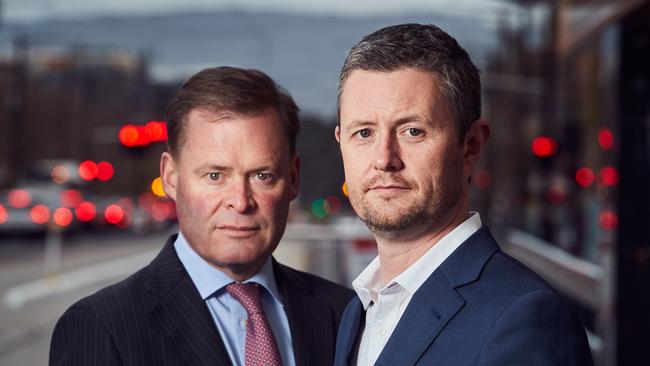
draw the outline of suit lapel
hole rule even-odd
[[[145,281],[148,291],[159,298],[151,309],[150,316],[153,324],[158,324],[169,344],[173,345],[184,360],[191,365],[230,365],[231,361],[208,309],[179,259],[173,245],[176,236],[172,236],[156,259],[151,264]]]
[[[455,291],[441,272],[435,271],[414,295],[403,315],[380,355],[375,365],[414,365],[452,317],[461,309],[465,302]]]
[[[303,278],[297,276],[295,272],[273,260],[276,281],[281,294],[290,329],[293,349],[296,365],[313,365],[324,364],[324,360],[333,358],[329,352],[333,349],[336,335],[333,326],[334,322],[333,313],[328,304],[316,298],[308,282]]]
[[[354,297],[347,306],[343,314],[339,328],[336,344],[336,352],[334,366],[342,366],[357,363],[352,360],[356,359],[358,351],[360,330],[363,329],[365,323],[364,319],[365,313],[361,302],[358,297]]]
[[[455,289],[478,279],[483,268],[491,256],[500,249],[487,228],[483,227],[469,238],[440,265],[422,285],[414,295],[379,357],[375,365],[414,365],[448,323],[464,307],[465,301]]]

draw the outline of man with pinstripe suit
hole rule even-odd
[[[257,364],[310,365],[332,365],[337,329],[344,308],[353,295],[351,290],[312,275],[291,269],[276,262],[271,256],[285,229],[290,203],[298,194],[299,158],[295,150],[296,136],[299,130],[298,109],[289,94],[260,71],[221,67],[206,69],[192,76],[179,90],[168,108],[168,151],[161,155],[161,175],[165,192],[176,202],[180,232],[169,239],[160,253],[151,263],[130,277],[81,300],[68,309],[56,325],[51,344],[50,365],[252,365]],[[238,288],[254,289],[255,301],[242,300]],[[249,308],[251,302],[259,305],[253,311]],[[259,359],[273,359],[272,364]]]

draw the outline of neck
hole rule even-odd
[[[467,208],[463,206],[462,208],[452,211],[453,214],[443,218],[436,223],[434,227],[412,238],[403,238],[391,239],[376,237],[378,248],[382,285],[386,284],[409,267],[426,253],[430,249],[435,245],[445,236],[469,217]]]

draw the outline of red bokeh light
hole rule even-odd
[[[124,211],[120,206],[116,204],[113,204],[108,206],[105,210],[104,215],[106,221],[112,224],[117,224],[121,222],[124,217]]]
[[[93,220],[96,216],[96,208],[93,203],[88,201],[84,201],[79,204],[75,209],[75,214],[78,220],[84,222],[88,222]]]
[[[146,137],[149,141],[167,141],[167,126],[165,122],[161,121],[149,121],[144,127],[144,133]]]
[[[140,138],[140,132],[138,128],[134,125],[129,124],[121,127],[119,132],[118,137],[121,143],[125,146],[136,146]]]
[[[602,228],[606,230],[613,230],[617,228],[618,226],[618,217],[616,213],[611,210],[602,210],[599,216],[599,223],[601,227]]]
[[[32,199],[31,195],[28,191],[21,189],[17,189],[9,192],[7,198],[9,205],[15,208],[25,208],[30,205]]]
[[[598,136],[598,140],[599,144],[603,150],[610,150],[613,148],[614,144],[614,137],[612,133],[608,128],[605,127],[600,129]]]
[[[67,190],[61,191],[60,196],[60,204],[65,207],[72,208],[76,207],[83,199],[83,195],[80,191],[73,189],[69,189]]]
[[[599,175],[599,179],[600,177],[599,183],[603,186],[614,186],[618,183],[619,177],[618,170],[614,167],[610,166],[606,166],[600,170]]]
[[[1,203],[0,205],[0,224],[4,224],[8,219],[9,215],[7,211],[3,205]]]
[[[552,155],[556,152],[557,148],[557,144],[555,140],[549,137],[541,136],[534,139],[531,146],[532,151],[536,156],[541,157],[548,157]]]
[[[98,173],[97,171],[97,178],[101,181],[106,181],[110,180],[113,176],[114,174],[114,170],[113,165],[105,161],[103,161],[97,164]]]
[[[130,124],[122,126],[118,134],[118,138],[123,145],[129,147],[140,146],[144,146],[148,145],[151,141],[144,126]]]
[[[70,209],[65,207],[60,207],[62,208],[58,208],[54,211],[53,218],[55,223],[60,226],[63,227],[70,225],[73,219],[73,217],[72,213]]]
[[[582,167],[577,170],[575,177],[576,181],[581,187],[585,188],[593,184],[595,177],[593,170],[587,167]]]
[[[96,163],[92,161],[88,160],[87,160],[80,163],[78,171],[81,178],[88,181],[92,180],[96,178],[98,173],[98,167]]]
[[[39,224],[43,224],[47,222],[49,220],[50,216],[50,211],[48,207],[44,205],[40,204],[33,207],[32,208],[30,212],[30,218],[34,223]]]

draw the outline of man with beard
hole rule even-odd
[[[480,116],[480,74],[467,54],[452,37],[433,25],[405,24],[383,28],[365,37],[349,51],[339,78],[339,123],[335,132],[341,150],[350,202],[356,212],[376,237],[379,255],[352,283],[358,297],[351,301],[344,314],[338,336],[335,365],[564,365],[591,365],[592,361],[584,328],[575,314],[560,296],[538,276],[501,251],[487,228],[483,227],[478,212],[469,212],[468,187],[474,170],[490,134],[490,124]]]
[[[228,67],[206,69],[192,76],[176,94],[168,109],[168,151],[162,154],[160,166],[164,190],[176,203],[180,232],[169,239],[160,253],[149,265],[128,278],[79,301],[66,311],[57,324],[51,342],[50,365],[250,365],[332,365],[336,332],[345,305],[353,295],[351,290],[312,275],[283,266],[271,257],[285,230],[290,203],[298,194],[299,160],[295,145],[299,128],[298,109],[290,95],[261,71]]]

